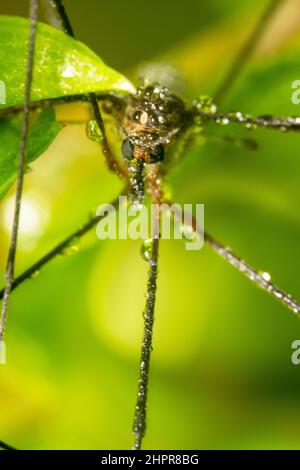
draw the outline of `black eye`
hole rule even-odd
[[[125,138],[122,143],[121,150],[123,157],[129,160],[132,160],[134,157],[134,145],[130,138]]]
[[[149,155],[149,163],[154,163],[162,161],[164,158],[164,148],[162,144],[158,144],[155,148],[153,152]]]

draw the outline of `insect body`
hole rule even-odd
[[[163,160],[164,156],[163,146],[170,143],[180,132],[183,128],[186,116],[185,106],[182,100],[171,93],[166,87],[161,87],[158,83],[150,86],[138,88],[136,95],[129,95],[125,109],[122,125],[123,131],[127,137],[124,142],[122,148],[124,156],[129,159],[136,158],[141,158],[147,163],[155,163]]]
[[[171,93],[167,88],[156,84],[145,86],[140,86],[137,91],[136,95],[129,95],[126,100],[121,119],[121,129],[124,138],[121,149],[123,157],[129,162],[129,170],[132,174],[131,181],[133,198],[141,202],[144,198],[144,176],[145,164],[155,164],[163,161],[165,154],[165,146],[171,143],[183,130],[188,119],[188,113],[182,100]]]

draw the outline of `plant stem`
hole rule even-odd
[[[152,347],[153,327],[157,285],[158,263],[158,257],[159,239],[153,239],[153,250],[149,268],[147,286],[147,298],[144,313],[144,328],[143,339],[141,347],[141,353],[139,373],[138,392],[135,410],[133,429],[133,433],[135,440],[133,450],[138,450],[141,448],[142,440],[145,434],[146,426],[148,394],[149,372]]]
[[[29,117],[30,111],[29,106],[33,73],[35,42],[36,35],[39,0],[30,0],[30,29],[26,78],[23,111],[23,120],[18,165],[18,172],[13,223],[5,276],[5,285],[1,315],[0,334],[0,343],[4,338],[6,321],[10,296],[14,274],[18,235],[23,185],[27,142],[29,125]]]

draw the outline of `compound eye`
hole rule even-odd
[[[130,138],[125,138],[122,143],[121,150],[123,157],[127,159],[128,160],[132,160],[134,157],[134,145]]]
[[[164,157],[164,148],[162,144],[158,144],[155,148],[153,152],[149,155],[149,163],[154,163],[163,161]]]

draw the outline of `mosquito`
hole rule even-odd
[[[90,138],[101,141],[102,150],[108,167],[124,181],[124,194],[130,194],[132,204],[141,204],[146,197],[156,204],[166,203],[171,206],[172,202],[166,196],[164,190],[164,180],[172,161],[173,143],[186,141],[193,130],[205,127],[210,121],[218,125],[239,125],[250,129],[261,128],[287,132],[300,132],[300,117],[280,117],[268,115],[255,117],[239,112],[231,112],[219,111],[220,105],[254,50],[262,34],[282,0],[272,0],[269,4],[246,43],[241,50],[213,99],[209,97],[197,98],[190,107],[167,87],[157,83],[141,82],[135,93],[119,96],[115,93],[79,95],[38,102],[29,102],[36,30],[38,0],[30,0],[31,8],[30,12],[31,28],[28,58],[26,93],[23,107],[8,109],[1,113],[1,118],[10,113],[23,112],[23,126],[16,197],[16,206],[10,248],[8,256],[5,287],[0,293],[0,300],[3,298],[0,335],[0,344],[4,342],[5,327],[9,301],[11,292],[65,249],[74,240],[83,236],[99,222],[99,216],[92,218],[17,277],[14,276],[14,267],[24,172],[24,160],[29,112],[50,105],[81,100],[90,103],[93,116],[87,127]],[[158,282],[159,235],[144,242],[145,257],[149,265],[148,269],[147,296],[144,313],[144,332],[141,349],[138,390],[133,422],[134,450],[140,450],[146,432],[149,376],[157,282]],[[271,282],[270,277],[267,273],[261,273],[208,233],[203,231],[192,220],[190,228],[196,233],[204,237],[205,242],[221,257],[236,268],[252,282],[272,296],[298,316],[300,313],[300,303],[281,288]],[[109,115],[117,122],[120,133],[121,143],[119,155],[114,155],[108,141],[102,113]],[[50,0],[48,4],[65,33],[74,37],[74,32],[63,4],[62,0]],[[5,444],[0,442],[0,447],[11,448]],[[112,204],[117,207],[118,197]],[[157,217],[159,222],[160,215],[158,211]]]

